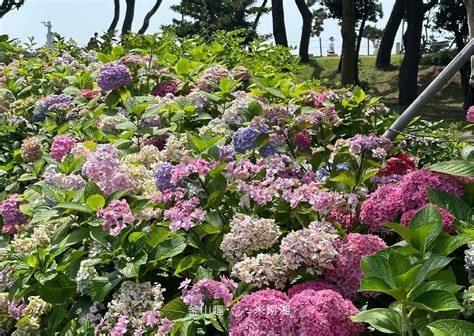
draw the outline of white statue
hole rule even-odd
[[[467,11],[468,20],[469,24],[469,31],[470,39],[474,39],[474,0],[464,0]],[[471,59],[471,79],[470,81],[472,86],[474,86],[474,55]]]
[[[46,47],[48,48],[52,48],[53,46],[52,26],[52,25],[50,21],[46,22],[42,22],[42,23],[48,30],[46,37]]]

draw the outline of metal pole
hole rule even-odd
[[[368,36],[367,39],[367,55],[370,56],[370,40]]]
[[[471,40],[464,48],[449,64],[438,76],[418,97],[405,111],[391,126],[384,134],[384,136],[392,140],[396,137],[398,133],[402,131],[419,113],[420,109],[456,74],[474,53],[474,39]]]

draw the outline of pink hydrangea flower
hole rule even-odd
[[[184,303],[195,307],[200,308],[204,305],[204,300],[222,300],[226,306],[229,306],[233,298],[233,294],[231,293],[229,289],[224,283],[209,279],[204,279],[200,280],[189,290],[187,288],[189,281],[185,280],[180,287],[182,288],[182,298]]]
[[[76,140],[72,137],[70,136],[60,135],[56,137],[55,137],[51,146],[50,155],[53,159],[60,161],[69,153],[74,146],[76,142]]]
[[[134,217],[126,200],[114,200],[104,209],[100,209],[97,213],[98,217],[100,217],[104,219],[103,227],[104,231],[110,232],[113,236],[118,236],[121,232],[126,226],[126,224],[133,223]]]
[[[442,222],[444,231],[449,234],[450,234],[454,233],[455,229],[452,223],[454,223],[453,222],[455,218],[451,213],[443,208],[436,206],[434,206],[440,213],[442,217]],[[415,214],[421,210],[422,209],[414,209],[408,211],[403,214],[400,221],[402,225],[407,226],[408,226],[411,220],[415,215]]]
[[[300,292],[292,297],[289,302],[291,308],[292,320],[294,331],[292,335],[305,336],[313,336],[317,335],[332,336],[356,336],[362,334],[364,329],[364,325],[360,323],[353,323],[349,317],[358,313],[358,309],[350,301],[343,298],[339,292],[329,289],[315,291],[310,289]]]
[[[303,129],[303,130],[297,133],[293,136],[293,140],[300,150],[304,150],[310,147],[311,147],[312,141],[311,136],[308,130],[307,129]]]
[[[325,281],[321,280],[310,280],[312,281],[308,281],[298,284],[297,284],[288,289],[288,295],[290,299],[296,295],[306,290],[320,291],[321,290],[332,290],[338,292],[339,292],[339,289],[335,286]]]
[[[290,307],[288,302],[288,298],[286,294],[276,290],[266,289],[247,295],[233,306],[230,313],[230,335],[235,336],[264,335],[282,335],[295,336],[293,330]]]
[[[473,123],[474,121],[474,106],[472,106],[468,109],[466,117],[466,120],[469,122]]]
[[[3,223],[2,232],[7,233],[13,235],[18,231],[19,227],[26,223],[27,217],[21,212],[19,208],[21,202],[18,194],[13,194],[8,198],[1,203],[0,204],[0,213],[3,218]]]
[[[199,224],[204,221],[204,211],[198,208],[199,203],[199,199],[197,197],[193,197],[188,200],[180,200],[172,207],[164,211],[164,218],[171,220],[170,230],[175,231],[181,229],[188,230],[197,224]]]
[[[379,237],[372,235],[364,235],[356,233],[350,233],[341,240],[338,247],[338,254],[332,263],[333,267],[324,271],[325,279],[335,284],[344,297],[350,299],[354,299],[359,288],[359,284],[363,277],[363,274],[360,268],[360,261],[363,256],[370,256],[387,247],[386,243]]]

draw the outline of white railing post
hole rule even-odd
[[[392,140],[418,115],[422,107],[457,73],[464,65],[474,53],[474,39],[471,39],[469,43],[465,47],[449,64],[438,76],[418,97],[404,112],[390,127],[384,134],[384,136]]]

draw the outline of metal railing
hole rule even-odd
[[[384,136],[392,140],[419,114],[421,109],[436,93],[440,91],[443,87],[464,65],[474,53],[474,39],[471,39],[470,41],[463,49],[438,76],[418,97],[404,112],[390,127],[384,134]]]

